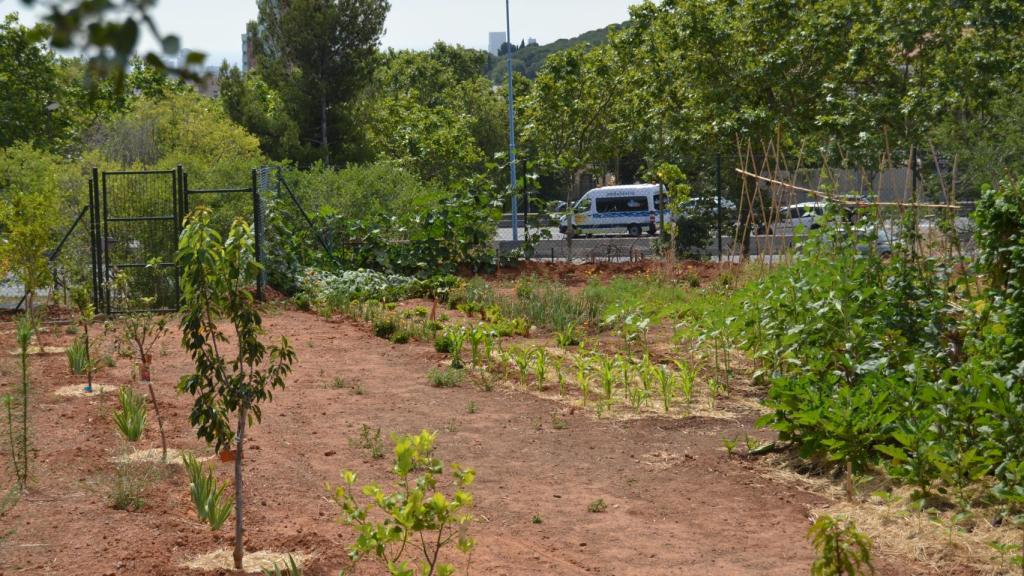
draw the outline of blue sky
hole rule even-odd
[[[383,41],[384,46],[398,48],[425,49],[438,40],[483,49],[487,47],[488,32],[505,30],[505,4],[503,0],[391,0],[392,8],[386,25],[387,31]],[[155,11],[156,19],[163,32],[179,34],[185,47],[206,52],[209,56],[208,63],[216,64],[225,59],[233,63],[240,62],[241,38],[246,22],[256,16],[255,0],[160,0]],[[512,16],[512,35],[514,39],[533,37],[542,43],[570,37],[613,23],[622,22],[628,18],[628,6],[640,0],[511,0]],[[0,0],[0,15],[18,11],[26,24],[35,20],[20,0]],[[152,50],[155,44],[148,42],[142,47]]]

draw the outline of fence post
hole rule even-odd
[[[722,191],[721,168],[721,155],[719,152],[716,156],[716,167],[715,171],[717,204],[716,208],[717,220],[717,237],[718,259],[720,264],[722,261],[722,254],[723,250],[722,239]]]
[[[266,271],[263,267],[264,263],[263,248],[262,244],[263,240],[263,227],[262,202],[258,182],[258,173],[257,169],[253,169],[251,174],[252,184],[253,216],[253,220],[255,251],[255,256],[257,261],[261,266],[257,279],[256,297],[261,302],[265,300],[264,289],[266,278]]]

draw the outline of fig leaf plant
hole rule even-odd
[[[236,570],[242,568],[244,531],[243,466],[245,428],[261,421],[261,402],[272,400],[272,390],[285,387],[285,380],[295,359],[294,351],[285,337],[276,345],[267,346],[261,339],[264,334],[261,316],[251,290],[260,267],[254,256],[254,240],[251,226],[241,219],[235,219],[225,239],[211,226],[211,212],[202,206],[189,215],[180,237],[176,260],[180,270],[183,311],[181,320],[182,344],[192,358],[195,371],[182,377],[178,387],[195,398],[190,420],[199,438],[213,444],[217,452],[234,442],[235,522],[234,562]],[[230,345],[223,324],[229,324],[234,333]],[[231,416],[236,419],[232,428]]]

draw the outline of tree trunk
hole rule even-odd
[[[152,382],[148,382],[148,386],[151,397],[151,399],[157,419],[159,432],[160,432],[162,448],[162,461],[165,465],[167,462],[167,446],[163,423],[162,416],[159,409]]]
[[[328,141],[327,107],[326,98],[326,91],[321,89],[320,99],[321,117],[321,142],[324,154],[324,161],[325,165],[330,165],[330,159]]]
[[[566,256],[567,262],[571,264],[572,260],[572,240],[575,233],[574,229],[575,211],[572,199],[575,182],[575,175],[570,171],[566,200],[566,231],[565,235],[566,241]]]
[[[247,418],[247,407],[243,402],[239,409],[236,439],[235,474],[235,537],[233,558],[235,570],[241,570],[244,550],[243,505],[243,485],[242,474],[244,437]]]

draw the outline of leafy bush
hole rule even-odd
[[[447,495],[438,490],[439,481],[444,472],[444,464],[433,456],[435,435],[424,430],[419,435],[395,437],[395,457],[396,491],[390,494],[375,484],[356,489],[357,474],[348,470],[343,473],[343,485],[333,488],[333,498],[342,511],[342,521],[357,528],[359,535],[349,552],[354,561],[373,554],[385,561],[392,576],[455,574],[454,564],[443,562],[442,551],[451,544],[464,554],[469,554],[476,544],[466,531],[473,517],[467,512],[474,500],[467,489],[475,479],[474,470],[454,465],[450,467],[455,493]],[[419,568],[411,566],[404,556],[407,551],[422,550]],[[358,502],[361,493],[370,499],[365,505]],[[382,516],[383,520],[374,520],[375,513]]]

